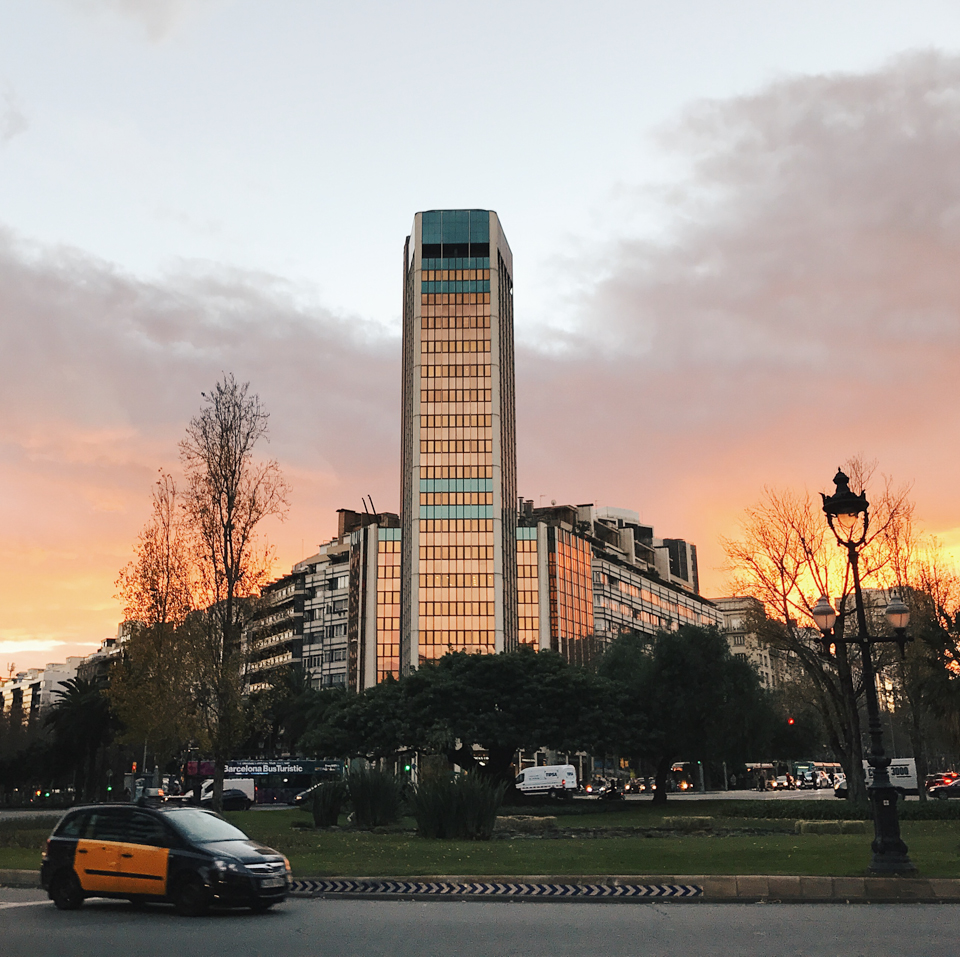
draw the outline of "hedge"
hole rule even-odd
[[[844,800],[829,801],[771,800],[767,801],[741,801],[733,802],[714,811],[728,817],[763,819],[844,820],[872,820],[873,814],[870,804],[853,804]],[[929,801],[925,803],[915,802],[899,802],[898,807],[900,820],[906,821],[919,820],[938,820],[949,821],[960,820],[960,802],[942,801]]]

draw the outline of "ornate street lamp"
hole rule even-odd
[[[852,638],[845,634],[838,637],[834,631],[837,614],[827,597],[822,595],[810,612],[823,636],[824,653],[830,655],[836,643],[857,644],[860,648],[872,751],[867,761],[874,772],[868,790],[874,810],[875,839],[872,843],[873,856],[869,870],[876,874],[910,874],[916,872],[901,836],[897,809],[898,793],[891,783],[888,770],[892,760],[884,752],[875,672],[871,656],[872,644],[895,640],[903,652],[907,639],[905,630],[909,620],[909,609],[898,596],[893,596],[886,610],[886,616],[894,631],[894,637],[871,637],[868,629],[859,572],[859,550],[865,544],[869,522],[869,506],[864,493],[855,494],[850,490],[848,477],[839,469],[835,479],[836,491],[832,496],[823,495],[823,510],[840,546],[846,548],[853,576],[858,635]]]

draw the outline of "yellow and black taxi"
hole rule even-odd
[[[41,869],[41,884],[60,910],[78,909],[86,897],[107,897],[173,903],[178,913],[189,916],[203,914],[211,905],[244,906],[263,911],[286,898],[290,879],[289,863],[283,855],[248,838],[242,831],[211,811],[195,807],[147,807],[112,804],[73,808],[62,818],[45,845]]]

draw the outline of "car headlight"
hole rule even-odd
[[[240,874],[246,874],[246,869],[244,865],[235,861],[220,859],[216,859],[213,863],[213,868],[221,874],[229,873]]]

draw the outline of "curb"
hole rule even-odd
[[[6,887],[23,888],[40,888],[40,870],[16,869],[0,869],[0,886]]]
[[[472,900],[630,900],[651,899],[664,900],[693,899],[702,895],[703,888],[694,884],[618,882],[594,883],[571,883],[567,877],[551,883],[540,880],[516,881],[466,879],[462,880],[439,879],[431,881],[360,879],[305,879],[292,881],[291,892],[292,896],[430,900],[437,899]]]
[[[786,876],[778,875],[682,875],[576,876],[566,875],[516,877],[434,876],[413,880],[406,878],[303,878],[292,881],[291,896],[375,899],[577,901],[640,902],[777,903],[960,903],[960,879]]]
[[[607,902],[806,903],[960,903],[960,879],[786,876],[782,875],[669,875],[543,875],[516,877],[472,876],[425,876],[418,879],[381,877],[333,878],[298,878],[291,883],[291,897],[309,898],[406,900],[494,900]],[[40,888],[39,871],[23,869],[0,869],[0,886],[14,888]]]

